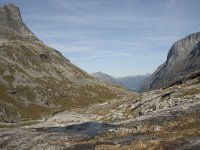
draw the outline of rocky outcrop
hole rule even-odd
[[[1,32],[0,37],[3,38],[8,38],[14,36],[20,36],[18,35],[25,37],[31,37],[36,38],[33,34],[23,22],[20,13],[19,8],[12,4],[10,4],[8,5],[2,6],[0,9],[0,34]]]
[[[178,41],[174,44],[173,45],[169,51],[166,62],[159,66],[157,70],[148,78],[143,88],[144,91],[161,88],[172,85],[178,83],[184,82],[184,80],[186,80],[195,73],[199,72],[200,70],[199,48],[200,36],[200,32],[198,32],[190,35]]]
[[[20,15],[19,8],[13,5],[6,5],[1,7],[0,8],[0,121],[9,122],[15,122],[24,119],[35,119],[63,110],[73,107],[83,106],[116,98],[119,92],[124,92],[122,89],[110,86],[105,83],[96,80],[84,71],[74,65],[59,52],[56,50],[46,45],[36,37],[34,35],[26,26],[23,22]]]

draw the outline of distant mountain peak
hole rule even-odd
[[[169,51],[167,56],[167,60],[166,63],[174,63],[179,61],[183,59],[187,56],[200,40],[200,32],[195,32],[197,33],[193,33],[181,39],[173,44]]]
[[[104,81],[111,84],[116,84],[117,83],[115,79],[115,77],[113,77],[100,71],[90,74],[95,77],[95,78],[99,80]]]
[[[124,87],[130,91],[132,91],[139,92],[144,83],[144,81],[149,75],[150,77],[150,74],[142,75],[130,76],[118,77],[116,78],[109,75],[101,72],[101,71],[97,72],[96,72],[91,75],[95,77],[95,78],[99,80],[104,81],[111,84],[117,84]]]

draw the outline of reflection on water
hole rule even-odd
[[[41,128],[37,128],[37,131],[41,131],[54,132],[60,132],[64,133],[79,134],[86,135],[90,137],[93,137],[99,134],[108,130],[109,129],[113,129],[118,127],[115,125],[110,124],[106,123],[92,122],[86,122],[86,123],[70,125],[65,127],[57,127]]]

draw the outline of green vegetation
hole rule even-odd
[[[29,57],[29,58],[33,56],[33,52],[28,46],[20,45],[18,49],[20,49],[19,52],[23,53],[19,55],[21,55],[21,56],[25,57]]]
[[[7,82],[12,83],[15,79],[13,75],[6,75],[8,76],[3,76],[3,80],[4,78]]]
[[[6,117],[11,119],[16,118],[16,114],[18,115],[18,119],[27,121],[30,120],[39,119],[44,116],[51,115],[67,109],[78,107],[82,107],[90,105],[97,103],[104,102],[113,99],[117,97],[111,90],[105,87],[97,86],[88,86],[90,85],[85,86],[75,87],[71,81],[67,80],[60,82],[52,78],[47,78],[43,79],[37,78],[34,82],[38,83],[38,87],[22,86],[18,86],[13,89],[17,92],[13,94],[8,92],[7,89],[0,89],[0,96],[1,96],[0,100],[2,104],[9,103],[9,109],[7,104],[3,107],[7,108],[8,112],[6,112]],[[36,99],[36,95],[42,95],[41,99]],[[21,100],[22,97],[26,98],[28,100]],[[11,113],[13,112],[9,110],[13,110],[17,113]],[[45,97],[45,101],[41,100]],[[2,85],[1,88],[5,88]],[[42,102],[45,105],[41,105]],[[44,102],[47,100],[47,103]],[[28,103],[25,102],[28,101]]]
[[[4,73],[5,69],[4,68],[0,66],[0,75],[2,75]]]
[[[20,94],[24,96],[30,101],[34,101],[33,100],[36,96],[36,95],[33,90],[33,89],[30,88],[32,87],[24,86],[17,86],[16,88],[18,92],[18,93],[22,93]]]

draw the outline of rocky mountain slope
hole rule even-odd
[[[36,37],[34,35],[26,26],[21,19],[19,8],[13,5],[0,6],[0,121],[7,122],[15,122],[21,120],[37,119],[56,112],[74,107],[84,106],[99,102],[110,100],[115,98],[119,98],[120,93],[127,93],[123,90],[106,84],[96,80],[88,74],[74,65],[59,52],[56,50],[46,45]]]
[[[144,91],[148,90],[157,89],[163,87],[170,86],[174,84],[179,84],[183,82],[195,74],[199,73],[200,69],[199,49],[200,41],[200,32],[198,32],[189,35],[173,44],[173,45],[169,51],[166,62],[164,63],[160,66],[158,68],[147,80],[144,87],[143,88]]]

